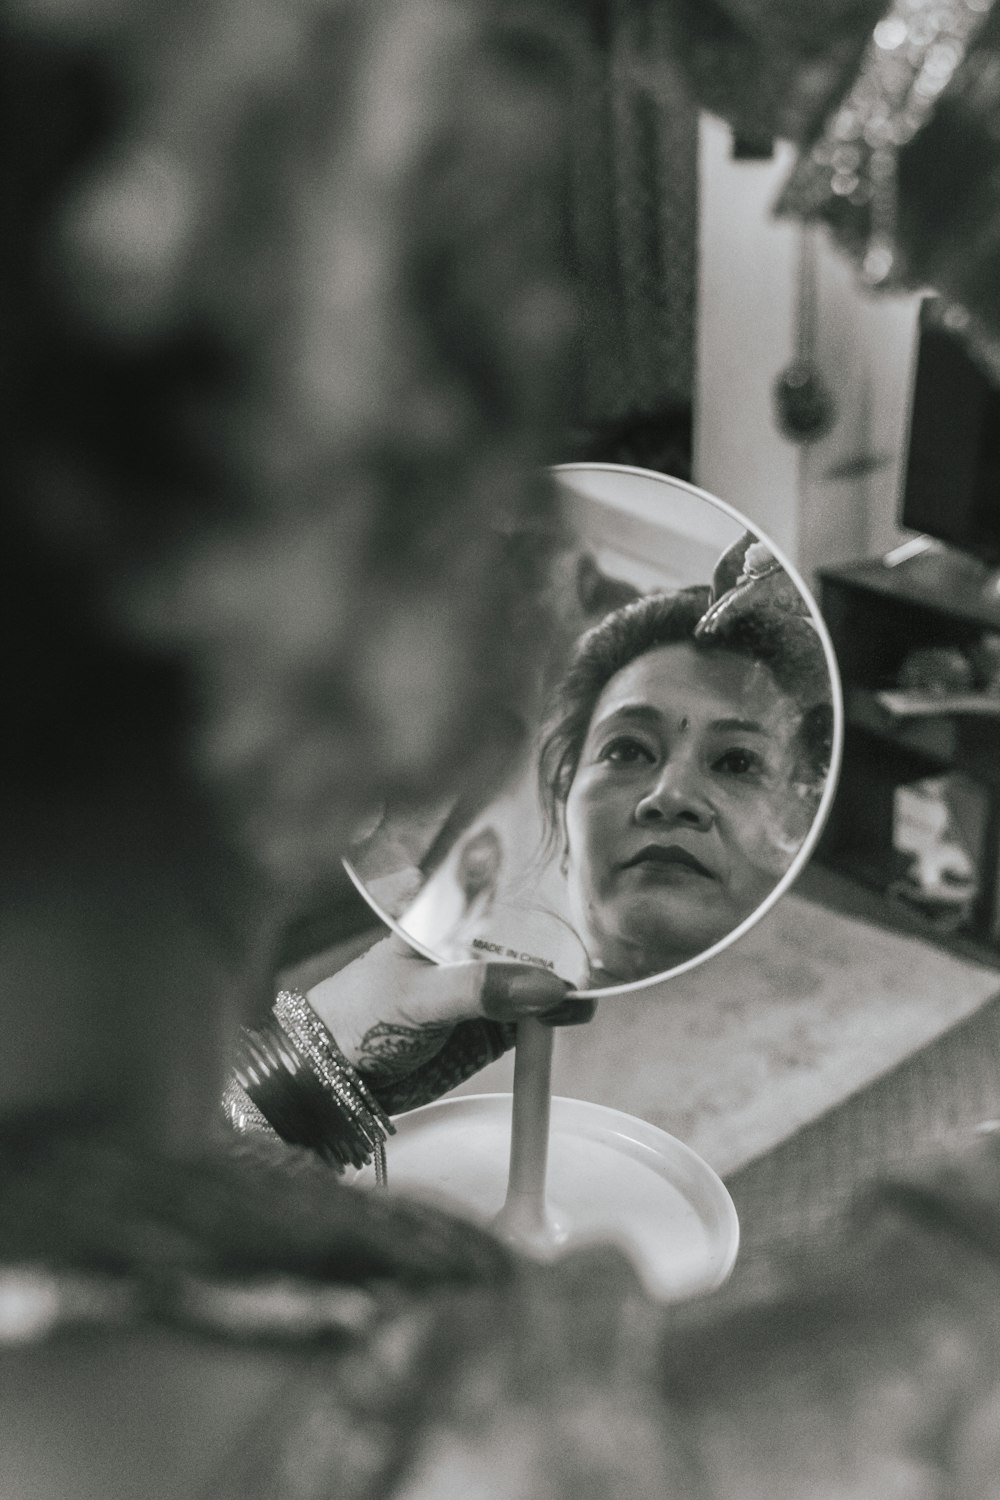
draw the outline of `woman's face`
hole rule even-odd
[[[757,908],[789,865],[810,824],[815,803],[795,790],[795,737],[802,713],[761,663],[721,650],[705,651],[686,642],[654,648],[625,667],[604,688],[595,706],[565,809],[567,877],[573,919],[588,950],[596,983],[624,982],[662,972],[712,946]]]

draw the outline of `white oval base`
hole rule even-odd
[[[731,1272],[740,1242],[738,1220],[731,1197],[713,1168],[682,1142],[646,1122],[613,1109],[579,1100],[552,1098],[547,1200],[555,1232],[549,1244],[535,1247],[535,1254],[550,1257],[585,1244],[614,1242],[631,1257],[650,1294],[664,1300],[679,1300],[718,1288]],[[506,1196],[511,1126],[511,1094],[466,1095],[433,1103],[395,1118],[397,1133],[386,1142],[389,1189],[436,1200],[485,1222],[493,1221]],[[359,1183],[372,1181],[370,1169],[359,1176]]]

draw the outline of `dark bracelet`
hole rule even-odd
[[[395,1127],[357,1071],[348,1062],[303,994],[285,989],[279,993],[271,1017],[261,1026],[242,1030],[231,1081],[223,1097],[223,1111],[238,1131],[267,1128],[287,1143],[305,1146],[336,1167],[364,1167],[374,1156],[377,1181],[385,1181],[384,1141]]]

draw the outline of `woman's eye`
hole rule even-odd
[[[643,762],[652,763],[654,759],[653,753],[639,741],[633,738],[622,736],[614,739],[603,748],[599,759],[618,765],[631,765]]]
[[[712,769],[729,775],[742,776],[760,775],[764,769],[764,759],[758,752],[744,747],[731,747],[715,758]]]

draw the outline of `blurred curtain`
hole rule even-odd
[[[582,350],[577,406],[579,456],[641,462],[677,449],[672,471],[677,472],[689,447],[695,353],[698,201],[698,108],[670,59],[672,48],[663,21],[663,8],[644,0],[593,0],[581,11],[587,29],[575,70],[573,150],[572,231],[583,313]]]

